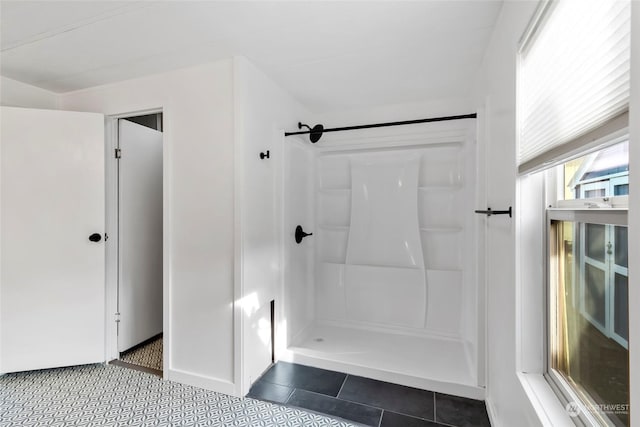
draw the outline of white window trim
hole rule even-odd
[[[628,176],[628,171],[624,171],[626,172],[620,172],[613,174],[610,175],[606,175],[602,177],[597,177],[581,181],[579,181],[579,184],[583,185],[585,184],[603,181],[604,180],[608,180],[610,181],[615,179],[619,179],[620,177],[624,177]]]
[[[547,266],[545,289],[545,300],[546,304],[545,313],[545,343],[544,348],[545,364],[543,375],[559,400],[564,406],[574,401],[580,409],[579,416],[572,418],[575,425],[591,426],[614,425],[609,419],[599,414],[595,414],[582,402],[587,401],[593,408],[597,404],[587,395],[580,392],[572,387],[563,376],[551,368],[551,331],[552,327],[551,310],[553,302],[551,298],[551,272]],[[548,208],[546,214],[546,245],[545,264],[548,265],[549,255],[549,238],[552,220],[586,223],[595,223],[628,226],[628,209],[620,208],[598,208],[588,209]],[[573,200],[564,202],[575,202]]]
[[[614,210],[628,210],[628,196],[615,196],[611,197],[601,197],[570,200],[558,200],[555,205],[550,207],[559,210],[571,210],[573,211],[578,210],[591,211],[603,209]]]
[[[566,411],[565,403],[560,400],[557,393],[552,388],[549,381],[541,374],[533,373],[518,372],[518,378],[526,395],[538,417],[541,424],[546,427],[574,427],[576,424]]]

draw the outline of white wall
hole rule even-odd
[[[233,64],[230,59],[206,65],[102,86],[60,95],[60,109],[99,112],[109,116],[162,108],[164,115],[164,291],[165,317],[164,321],[165,349],[169,364],[165,364],[165,375],[170,379],[231,394],[237,393],[234,375],[233,303],[234,299],[234,149]]]
[[[246,59],[236,59],[59,95],[59,109],[99,112],[108,116],[140,112],[162,108],[164,113],[165,175],[165,309],[170,314],[165,321],[165,354],[170,352],[167,378],[231,394],[243,395],[271,362],[269,311],[270,300],[276,299],[276,313],[282,313],[280,286],[282,278],[281,242],[282,236],[282,178],[283,130],[296,130],[298,121],[308,121],[310,114],[306,110]],[[270,150],[270,160],[260,160],[259,152]],[[284,327],[287,319],[278,318],[276,322]],[[233,304],[237,299],[237,309],[234,319]]]
[[[292,234],[292,230],[282,230],[282,197],[281,180],[283,153],[283,145],[288,142],[283,136],[282,130],[297,130],[297,123],[308,119],[310,113],[246,59],[239,57],[234,59],[236,139],[236,216],[236,264],[237,292],[242,298],[238,314],[243,334],[243,341],[239,349],[243,368],[241,384],[243,394],[247,392],[250,386],[268,367],[271,362],[270,317],[270,300],[276,299],[276,324],[283,325],[285,320],[280,317],[283,308],[280,291],[280,285],[282,281],[281,238]],[[260,160],[259,153],[270,150],[270,159]]]
[[[7,106],[46,109],[57,109],[58,95],[55,93],[2,76],[0,76],[0,105]]]
[[[516,208],[514,220],[503,217],[486,218],[485,240],[487,317],[487,403],[492,421],[496,426],[539,425],[538,419],[518,379],[517,371],[520,367],[518,344],[516,338],[519,313],[516,309],[516,223],[519,213]],[[486,53],[476,88],[478,104],[484,112],[482,143],[480,156],[484,175],[480,177],[486,190],[486,204],[497,210],[515,205],[517,176],[515,160],[516,138],[516,54],[519,40],[535,9],[537,2],[523,1],[519,2],[505,2]]]
[[[314,256],[318,233],[314,226],[316,213],[315,196],[315,153],[307,135],[299,135],[286,138],[284,149],[283,204],[283,223],[284,227],[283,238],[283,301],[281,309],[287,314],[280,319],[280,340],[277,344],[280,351],[290,346],[297,345],[314,322],[316,301],[314,271],[315,267]],[[314,237],[305,238],[299,245],[295,240],[295,227],[300,224],[306,232],[314,233]]]
[[[382,122],[400,121],[433,117],[466,114],[475,112],[475,105],[471,98],[444,98],[421,102],[386,105],[362,109],[341,110],[314,115],[316,122],[308,124],[312,126],[317,123],[321,123],[327,128],[375,123]],[[341,133],[333,134],[329,133],[322,137],[325,140]]]

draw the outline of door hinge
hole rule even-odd
[[[120,148],[116,148],[114,153],[116,159],[120,159],[121,157],[121,150]]]
[[[118,323],[122,320],[120,318],[121,314],[119,313],[115,313],[114,318],[115,316],[115,322]]]

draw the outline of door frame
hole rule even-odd
[[[115,149],[119,147],[118,120],[144,115],[162,113],[163,117],[163,213],[163,341],[163,379],[167,380],[169,376],[171,335],[169,317],[169,295],[170,271],[169,264],[170,254],[169,223],[169,201],[170,197],[169,186],[169,145],[166,136],[167,123],[166,118],[167,109],[163,107],[159,107],[137,111],[105,116],[105,220],[108,239],[105,252],[106,313],[105,348],[107,361],[119,359],[116,316],[118,304],[118,250],[119,246],[118,225],[118,164],[115,158]]]

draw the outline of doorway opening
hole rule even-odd
[[[117,141],[113,155],[117,163],[116,181],[117,193],[115,200],[117,207],[117,273],[115,298],[116,302],[117,358],[113,363],[118,365],[141,370],[162,376],[163,363],[163,112],[117,118]]]

